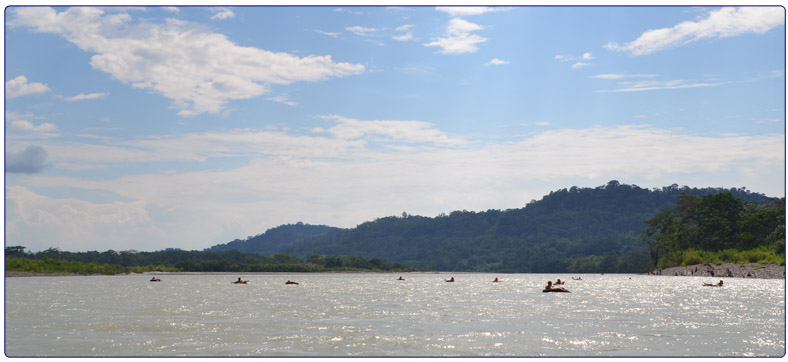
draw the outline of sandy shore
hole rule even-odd
[[[785,266],[770,264],[725,264],[717,265],[710,263],[701,264],[683,267],[674,267],[668,268],[652,273],[652,275],[675,276],[697,276],[720,277],[749,278],[772,279],[785,279]]]

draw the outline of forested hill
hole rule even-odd
[[[320,254],[357,255],[366,258],[380,258],[412,267],[431,270],[517,272],[643,272],[653,267],[646,242],[642,240],[641,233],[647,226],[645,222],[663,208],[674,207],[680,193],[700,196],[728,191],[745,202],[764,203],[772,199],[743,189],[691,188],[675,185],[651,190],[612,181],[606,185],[595,188],[572,188],[555,191],[516,210],[456,211],[435,217],[408,215],[385,217],[361,224],[352,229],[317,227],[325,233],[291,239],[269,237],[269,233],[280,228],[299,230],[311,225],[296,224],[272,229],[260,236],[230,243],[239,250],[267,254],[282,252],[305,258]]]
[[[225,251],[236,250],[242,252],[255,253],[265,255],[270,255],[278,253],[285,249],[296,247],[303,244],[315,241],[316,238],[323,237],[342,230],[334,227],[319,225],[310,225],[299,222],[297,224],[291,225],[283,225],[268,230],[263,234],[251,236],[244,240],[237,239],[225,244],[216,245],[203,251]]]

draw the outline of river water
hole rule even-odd
[[[627,275],[469,274],[403,273],[404,281],[396,280],[399,274],[339,274],[160,275],[162,282],[149,282],[150,275],[5,278],[5,355],[11,356],[475,356],[784,356],[786,335],[785,281],[724,278],[725,287],[701,287],[702,282],[718,282],[716,278]],[[564,277],[570,293],[541,293],[546,281]],[[246,285],[230,283],[239,277],[250,280]],[[297,280],[301,285],[285,285],[286,280]],[[454,275],[455,283],[443,282]],[[492,284],[495,277],[504,281]]]

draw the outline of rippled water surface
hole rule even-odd
[[[582,275],[583,281],[568,280],[566,287],[573,293],[541,293],[546,280],[570,279],[570,275],[522,274],[422,274],[404,274],[405,281],[397,281],[398,274],[325,274],[161,275],[163,282],[153,283],[143,276],[5,278],[5,353],[9,356],[627,356],[781,356],[785,354],[785,280],[724,279],[725,288],[702,287],[700,283],[719,281],[711,278],[626,275]],[[229,283],[240,276],[251,281],[243,286]],[[287,279],[300,281],[300,285],[284,285]],[[455,283],[443,282],[453,275]],[[504,282],[491,283],[496,276]]]

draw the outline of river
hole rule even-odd
[[[568,275],[539,274],[429,273],[405,273],[403,282],[396,280],[401,274],[345,273],[303,274],[160,275],[162,282],[149,282],[150,275],[5,278],[5,352],[7,356],[181,356],[203,357],[246,356],[617,356],[783,356],[785,352],[785,280],[723,278],[725,287],[701,287],[703,282],[717,282],[720,278],[582,274]],[[543,285],[560,277],[572,293],[542,293]],[[239,277],[250,280],[248,284],[231,284]],[[286,280],[297,280],[300,285],[285,285]],[[453,276],[455,283],[443,282]],[[495,276],[503,282],[493,283]]]

